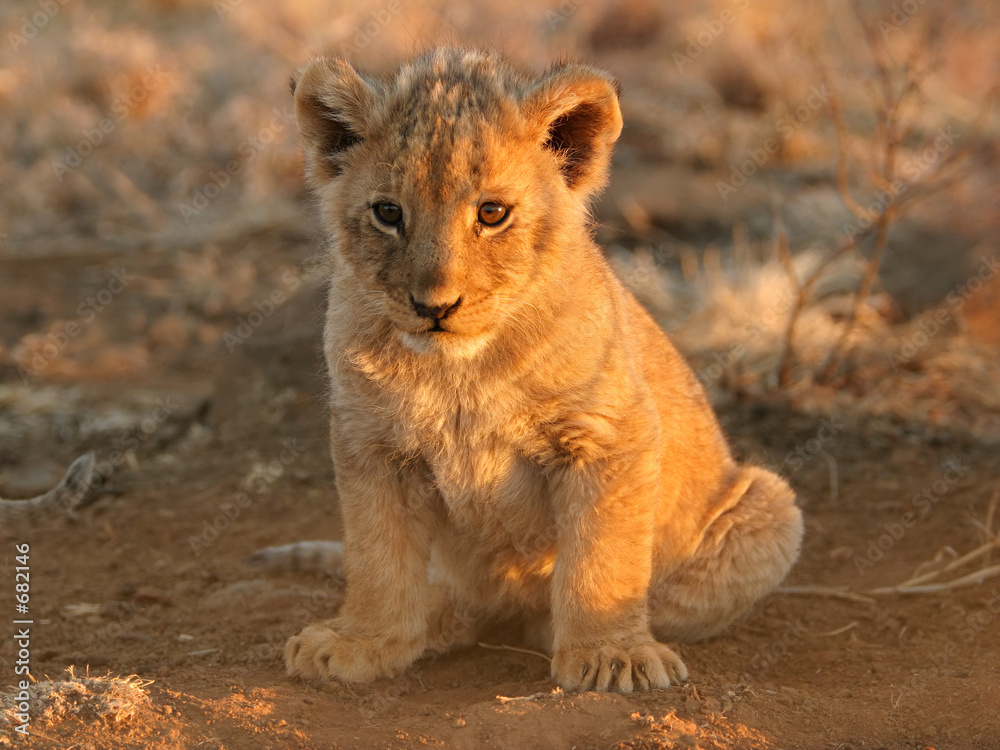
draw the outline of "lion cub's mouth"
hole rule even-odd
[[[431,327],[424,330],[423,333],[453,333],[453,332],[443,327],[441,320],[436,320]]]
[[[489,337],[480,333],[465,333],[446,328],[438,320],[434,325],[417,332],[403,330],[399,331],[400,339],[405,346],[414,351],[422,354],[437,353],[442,353],[463,358],[468,358],[480,351],[487,341]]]

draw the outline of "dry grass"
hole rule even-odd
[[[921,563],[909,577],[900,583],[857,592],[846,586],[838,587],[815,586],[811,585],[783,587],[778,591],[784,594],[828,597],[842,599],[868,605],[875,604],[875,596],[947,594],[957,589],[978,585],[1000,576],[1000,564],[991,564],[992,553],[1000,549],[1000,532],[993,528],[997,508],[1000,501],[1000,482],[998,482],[990,499],[984,521],[972,519],[984,542],[966,554],[960,554],[950,547],[945,547],[937,551],[932,558]],[[832,635],[850,629],[850,625],[840,630],[822,635]]]
[[[119,677],[108,675],[96,677],[75,675],[71,666],[66,679],[54,681],[47,679],[33,683],[29,689],[29,709],[31,730],[50,728],[69,722],[79,722],[111,728],[126,727],[143,712],[153,707],[145,689],[152,682],[135,676]],[[14,725],[20,724],[15,715],[19,712],[16,690],[10,689],[0,694],[0,703],[5,719],[5,730],[10,737],[15,735]]]

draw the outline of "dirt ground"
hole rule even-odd
[[[52,486],[75,456],[93,449],[105,481],[88,507],[39,527],[2,529],[0,614],[13,621],[17,545],[30,545],[30,672],[40,682],[136,675],[139,699],[33,704],[29,739],[18,734],[7,710],[0,748],[610,748],[980,750],[1000,747],[1000,452],[1000,289],[994,269],[1000,220],[994,119],[971,148],[979,165],[896,227],[850,372],[833,383],[774,384],[788,304],[769,322],[775,296],[762,246],[771,246],[776,194],[795,258],[840,230],[835,143],[828,110],[810,110],[770,163],[723,201],[717,185],[817,83],[787,75],[797,63],[766,40],[791,24],[820,35],[828,27],[776,0],[740,15],[747,3],[680,3],[669,13],[656,3],[570,2],[534,9],[529,34],[517,3],[499,3],[497,17],[480,17],[469,2],[352,7],[310,2],[276,5],[180,1],[98,11],[95,3],[65,4],[21,50],[9,38],[43,5],[26,2],[0,14],[7,58],[0,58],[0,137],[12,156],[0,168],[7,190],[0,200],[0,497],[29,497]],[[518,634],[497,626],[474,648],[416,664],[401,677],[368,685],[309,684],[285,677],[281,648],[303,625],[336,612],[343,582],[323,573],[266,574],[245,563],[261,547],[340,535],[328,448],[319,343],[323,301],[315,211],[304,191],[294,130],[281,119],[288,73],[322,42],[347,39],[356,57],[373,60],[434,39],[482,42],[489,26],[534,64],[568,52],[606,66],[623,79],[626,124],[608,192],[598,207],[598,237],[677,340],[708,387],[737,455],[779,469],[796,488],[807,522],[802,557],[783,586],[717,639],[677,646],[691,673],[688,683],[641,695],[564,694],[554,689],[544,655],[517,650]],[[977,32],[955,37],[930,102],[931,139],[945,109],[973,120],[967,92],[996,79],[999,25],[981,21],[997,9],[973,1],[961,5]],[[825,348],[844,321],[842,277],[835,275],[800,327],[798,367],[809,368],[808,347]],[[17,625],[0,625],[0,696],[8,709],[16,692]],[[104,113],[113,127],[81,167],[53,176],[52,163],[67,163]],[[937,22],[929,11],[903,16],[891,41]],[[733,347],[746,320],[760,322],[742,354]],[[892,3],[869,3],[871,16],[896,24]],[[691,52],[688,39],[718,27],[726,33]],[[222,194],[199,208],[198,195],[212,183]],[[144,70],[161,58],[165,70],[143,85]],[[677,52],[691,55],[693,67],[678,74]]]

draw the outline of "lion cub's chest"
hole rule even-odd
[[[517,408],[497,401],[488,405],[459,392],[445,395],[428,387],[423,399],[407,399],[394,424],[395,437],[404,453],[420,455],[430,468],[434,485],[444,501],[450,520],[459,526],[487,533],[509,527],[511,516],[522,517],[538,511],[545,498],[545,480],[540,468],[525,457],[521,448],[524,438],[523,431],[515,429]]]

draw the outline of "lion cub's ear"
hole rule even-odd
[[[292,85],[297,123],[306,143],[305,148],[307,173],[311,182],[317,186],[336,178],[342,172],[342,158],[344,151],[364,139],[367,123],[372,121],[373,111],[377,104],[376,90],[344,60],[323,58],[314,60],[304,67]]]
[[[618,100],[618,86],[615,80],[601,71],[584,65],[568,64],[553,69],[527,91],[521,102],[522,111],[530,126],[537,128],[538,143],[555,153],[567,185],[572,191],[588,196],[605,184],[612,148],[621,131],[622,121]]]

